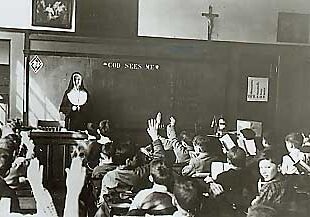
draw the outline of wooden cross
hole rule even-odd
[[[211,37],[214,25],[214,18],[219,17],[219,14],[213,14],[212,11],[212,7],[210,4],[209,8],[209,12],[208,13],[204,12],[202,13],[202,17],[203,16],[207,17],[208,21],[207,20],[208,24],[208,40],[211,40]]]

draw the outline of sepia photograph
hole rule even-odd
[[[57,0],[0,0],[0,217],[123,217],[127,216],[160,217],[310,217],[310,0]]]

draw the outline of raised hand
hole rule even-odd
[[[158,120],[153,119],[149,119],[148,122],[148,126],[147,131],[152,140],[153,141],[157,140],[159,138],[158,135],[158,129],[159,125],[157,121]]]
[[[161,123],[162,116],[160,112],[158,112],[156,116],[156,124],[159,126]]]
[[[170,124],[171,126],[175,126],[176,121],[174,117],[172,115],[170,118]]]
[[[82,167],[82,159],[79,157],[75,157],[77,158],[73,158],[72,161],[70,168],[66,168],[65,170],[67,174],[66,184],[67,188],[67,194],[69,193],[75,196],[78,196],[80,193],[84,184],[86,173],[86,168],[84,167]]]
[[[43,188],[42,180],[43,182],[43,165],[40,166],[39,164],[39,160],[36,158],[35,158],[31,160],[27,170],[27,178],[33,190],[38,189],[38,188],[41,189]]]

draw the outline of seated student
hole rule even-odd
[[[101,178],[109,171],[113,170],[118,166],[115,161],[115,160],[113,161],[114,156],[116,151],[116,144],[112,142],[108,142],[110,143],[107,143],[103,146],[102,147],[100,155],[99,165],[94,168],[92,175],[93,178],[97,178],[101,177]]]
[[[227,160],[229,164],[230,169],[218,175],[216,180],[213,180],[210,176],[205,178],[205,182],[209,184],[210,192],[215,198],[218,202],[219,216],[225,216],[229,215],[233,216],[237,216],[243,213],[248,205],[249,201],[245,200],[247,199],[243,197],[243,190],[247,188],[249,184],[249,178],[248,172],[245,168],[246,162],[246,153],[241,147],[235,146],[228,151],[227,156]]]
[[[208,216],[208,213],[202,213],[201,210],[203,197],[203,193],[197,181],[191,178],[187,177],[179,177],[175,182],[173,190],[173,193],[174,197],[173,202],[177,208],[177,211],[171,216],[176,217],[187,217],[204,216]]]
[[[11,210],[12,211],[19,211],[19,204],[17,198],[16,192],[9,187],[4,178],[9,174],[9,171],[13,163],[16,150],[16,145],[10,139],[6,138],[1,138],[0,141],[0,193],[0,198],[4,197],[8,197],[12,199]]]
[[[274,150],[268,149],[270,150],[266,150],[264,155],[259,162],[259,171],[262,177],[258,182],[258,190],[259,194],[251,203],[252,208],[255,206],[267,206],[279,211],[284,209],[289,196],[290,190],[285,179],[280,172],[280,166],[281,158],[277,156]]]
[[[300,150],[302,146],[303,138],[301,134],[299,133],[289,133],[285,138],[285,143],[288,154],[284,155],[282,159],[282,163],[281,170],[282,174],[286,174],[290,175],[295,174],[300,174],[301,171],[299,171],[298,166],[302,171],[301,165],[302,165],[307,168],[307,166],[305,163],[306,159],[305,158],[306,155],[302,152]]]
[[[189,165],[185,166],[182,170],[182,175],[192,176],[193,174],[198,173],[206,173],[211,171],[211,163],[218,160],[214,152],[215,152],[213,147],[212,146],[210,139],[202,136],[195,136],[193,140],[193,143],[195,152],[193,152],[190,160]]]
[[[134,187],[138,189],[144,186],[140,184],[146,184],[145,182],[149,174],[149,165],[140,165],[138,154],[138,150],[134,144],[129,144],[125,145],[121,145],[119,148],[119,154],[116,149],[114,160],[120,165],[114,170],[109,172],[103,177],[102,182],[102,187],[101,191],[100,198],[103,198],[103,195],[108,194],[109,189],[120,190],[132,190]],[[153,142],[153,148],[154,152],[153,157],[155,159],[160,158],[164,158],[163,148],[160,141],[158,137],[158,126],[154,118],[148,121],[148,126],[147,131]]]
[[[160,138],[163,144],[164,149],[167,151],[171,150],[174,152],[175,158],[175,163],[186,163],[190,160],[189,151],[193,151],[192,141],[192,137],[189,132],[184,130],[180,132],[179,138],[177,138],[175,130],[176,119],[172,116],[171,115],[169,125],[167,125],[167,135],[168,139],[161,137]],[[162,119],[158,118],[157,118],[159,122]]]
[[[54,205],[51,196],[47,190],[43,187],[42,182],[43,166],[39,166],[39,161],[36,159],[32,159],[27,169],[27,177],[31,187],[36,203],[37,213],[33,215],[25,215],[15,212],[16,211],[11,212],[9,206],[10,208],[11,201],[13,204],[14,200],[12,199],[13,200],[4,197],[0,199],[0,204],[1,216],[12,217],[20,217],[24,216],[31,217],[38,217],[43,216],[56,217],[58,216]]]
[[[247,215],[247,217],[276,217],[276,213],[275,209],[274,209],[271,207],[260,205],[258,206],[253,206],[249,208]]]
[[[138,192],[130,206],[129,211],[127,215],[144,215],[145,213],[157,215],[164,215],[171,214],[175,211],[175,207],[172,204],[172,200],[170,192],[172,191],[173,181],[173,176],[171,171],[162,159],[157,159],[150,162],[150,180],[153,184],[152,188],[142,190]]]
[[[32,159],[29,164],[27,171],[27,177],[32,189],[33,194],[36,202],[37,213],[32,215],[33,214],[25,214],[10,212],[10,206],[11,202],[9,198],[0,198],[0,204],[1,216],[10,217],[56,217],[58,216],[51,196],[49,192],[44,188],[42,184],[42,180],[43,166],[39,166],[39,161],[36,159]],[[71,167],[66,169],[67,176],[66,183],[67,191],[66,195],[64,213],[64,217],[75,217],[79,216],[79,208],[78,203],[79,195],[84,184],[85,176],[86,172],[86,168],[82,166],[82,159],[76,158],[72,160]]]
[[[97,141],[101,144],[104,145],[104,144],[112,142],[110,138],[109,132],[110,134],[110,129],[109,120],[103,120],[99,122],[99,126],[98,127],[97,132],[100,136],[99,140]]]
[[[85,140],[85,142],[78,144],[78,146],[74,147],[73,151],[71,154],[72,159],[78,158],[82,159],[83,165],[86,169],[86,173],[85,182],[81,193],[79,197],[79,205],[80,217],[90,215],[94,215],[97,209],[96,204],[96,198],[93,192],[93,183],[91,179],[91,175],[95,166],[99,161],[98,156],[99,154],[97,150],[98,150],[98,143],[95,141],[90,141],[89,144]]]

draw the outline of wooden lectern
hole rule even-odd
[[[35,147],[35,152],[40,161],[44,165],[43,178],[43,182],[46,187],[54,188],[55,187],[65,187],[65,168],[70,166],[70,152],[73,148],[79,144],[85,143],[85,141],[88,137],[86,133],[68,131],[64,132],[40,131],[32,131],[30,134],[30,138],[34,141]]]

